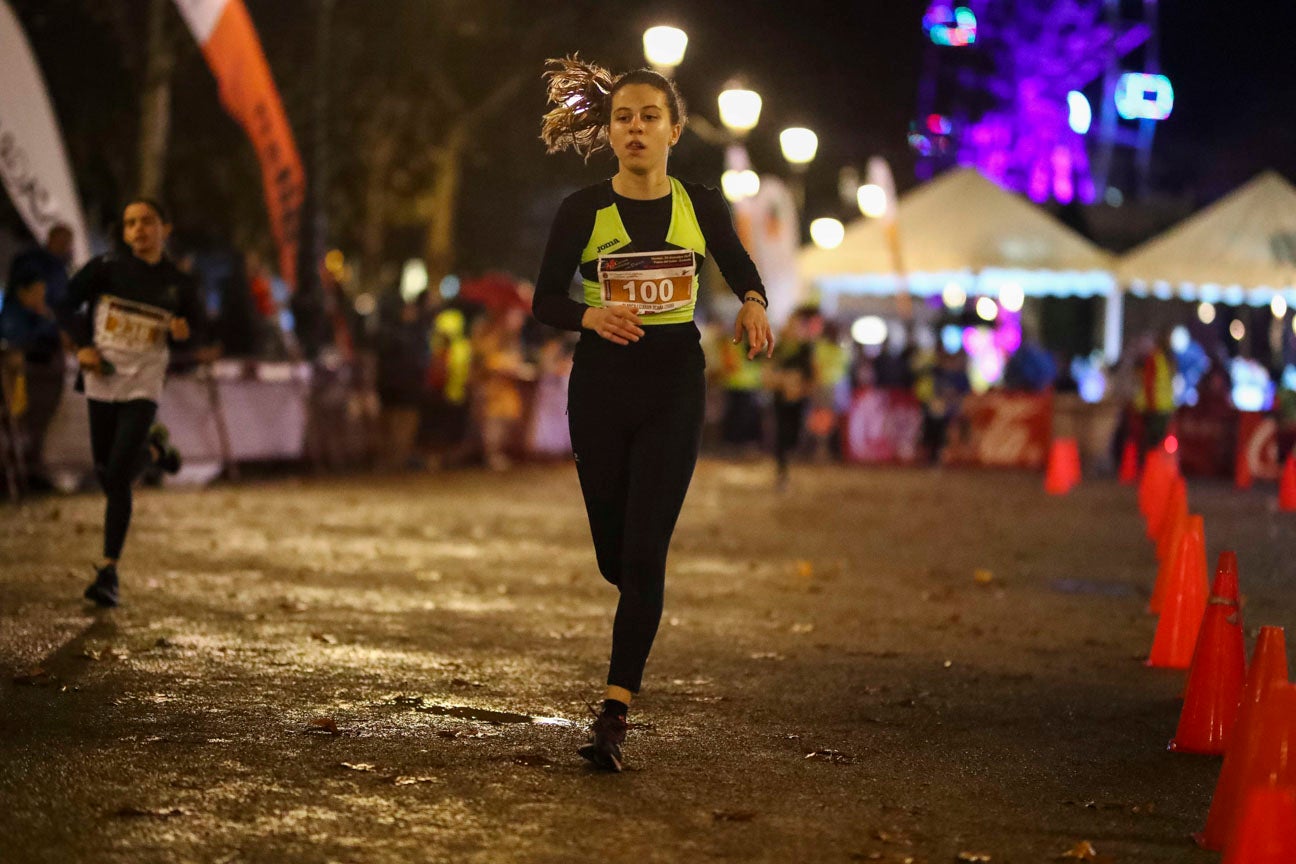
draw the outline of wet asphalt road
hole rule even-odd
[[[989,862],[1054,862],[1086,840],[1110,862],[1210,862],[1186,838],[1204,822],[1219,760],[1168,753],[1183,675],[1143,668],[1155,621],[1142,612],[1156,571],[1130,489],[1093,479],[1064,499],[1047,499],[1035,474],[800,467],[788,492],[775,495],[769,466],[709,461],[700,466],[671,554],[665,619],[632,720],[625,775],[595,775],[573,753],[583,738],[585,701],[600,698],[615,592],[597,576],[573,470],[568,466],[386,478],[271,481],[199,491],[142,491],[123,567],[123,607],[96,615],[79,600],[99,538],[99,497],[43,498],[0,515],[0,862],[850,861]],[[1190,505],[1205,516],[1210,561],[1226,545],[1239,552],[1247,629],[1296,623],[1291,589],[1296,515],[1273,513],[1272,489],[1238,493],[1222,484],[1191,483]]]

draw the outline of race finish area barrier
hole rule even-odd
[[[190,373],[176,374],[167,379],[157,418],[169,428],[172,441],[183,455],[184,467],[171,482],[182,484],[204,484],[241,462],[302,460],[305,456],[308,423],[313,393],[314,369],[308,364],[221,360]],[[83,485],[93,472],[86,398],[72,391],[75,369],[70,370],[66,391],[46,437],[45,462],[57,487],[68,492]]]

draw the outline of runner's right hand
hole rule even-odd
[[[87,346],[78,350],[76,356],[80,368],[85,371],[98,372],[102,364],[102,357],[94,346]]]
[[[582,317],[582,327],[596,332],[600,337],[619,345],[626,345],[632,342],[637,342],[644,334],[638,314],[627,306],[612,306],[610,307],[588,307]]]

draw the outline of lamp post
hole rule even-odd
[[[651,68],[668,78],[672,77],[675,70],[682,61],[686,51],[688,40],[687,34],[683,30],[670,26],[661,25],[648,28],[643,35],[643,44],[645,57]]]
[[[781,131],[779,138],[780,148],[783,156],[790,166],[792,178],[791,187],[798,214],[798,229],[806,211],[805,188],[805,175],[817,152],[818,142],[817,136],[812,130],[802,127],[789,127]]]
[[[722,189],[730,202],[737,202],[755,196],[759,191],[759,176],[752,170],[744,142],[745,136],[758,124],[762,102],[760,95],[732,80],[719,95],[717,100],[721,121],[730,134],[725,153],[725,170],[722,176]]]

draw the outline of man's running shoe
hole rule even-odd
[[[174,475],[179,471],[182,463],[181,457],[178,450],[170,444],[169,431],[165,425],[156,421],[150,428],[148,436],[148,443],[154,455],[153,460],[156,466],[167,473]]]
[[[625,739],[628,726],[625,715],[603,712],[598,715],[592,725],[590,742],[578,749],[579,755],[592,763],[595,767],[612,772],[620,772],[622,768],[622,759],[621,746]]]
[[[118,605],[118,577],[115,565],[109,564],[102,567],[96,568],[96,580],[84,591],[84,597],[102,607],[114,607]]]

